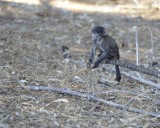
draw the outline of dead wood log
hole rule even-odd
[[[145,66],[139,66],[141,65],[138,66],[127,61],[117,60],[111,60],[113,61],[108,60],[107,59],[106,64],[112,64],[117,65],[122,67],[127,68],[131,70],[138,71],[138,72],[150,75],[157,77],[159,77],[160,79],[160,72],[155,70],[152,70],[148,68],[143,67]]]
[[[128,111],[142,114],[155,117],[160,117],[160,113],[156,112],[149,112],[145,110],[135,108],[131,107],[129,107],[125,105],[118,104],[111,101],[108,101],[94,96],[89,94],[82,93],[75,91],[70,90],[62,88],[47,87],[45,86],[34,86],[30,85],[26,86],[21,82],[20,81],[21,86],[26,89],[37,91],[51,91],[59,93],[71,95],[80,97],[87,98],[91,100],[105,104],[118,109],[126,110]]]

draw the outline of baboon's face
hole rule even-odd
[[[95,42],[101,39],[102,37],[104,35],[96,32],[93,32],[92,35],[92,41]]]

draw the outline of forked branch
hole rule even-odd
[[[34,86],[30,85],[26,86],[22,83],[20,83],[23,88],[35,91],[51,91],[59,93],[71,95],[85,98],[98,102],[102,103],[115,108],[125,110],[132,112],[138,113],[150,116],[156,117],[160,117],[160,113],[156,112],[158,113],[154,112],[149,112],[141,109],[137,109],[132,107],[128,107],[128,106],[115,103],[114,102],[105,100],[94,96],[89,94],[86,94],[75,91],[70,90],[61,88],[48,87],[44,86]]]

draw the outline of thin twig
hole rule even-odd
[[[136,50],[136,64],[138,67],[139,63],[139,48],[138,35],[138,30],[137,26],[135,32],[135,36]],[[137,71],[137,75],[140,76],[140,75]]]
[[[126,110],[128,111],[142,114],[155,117],[160,117],[160,113],[154,112],[149,112],[141,109],[137,109],[132,107],[128,107],[124,105],[118,104],[111,101],[107,101],[103,99],[96,97],[92,95],[82,93],[75,91],[70,90],[61,88],[57,88],[42,86],[34,86],[30,85],[26,86],[22,83],[20,83],[23,88],[36,91],[51,91],[64,94],[72,95],[80,97],[87,98],[94,101],[103,103],[112,107],[119,109]]]
[[[151,42],[151,47],[152,45],[151,50],[151,65],[153,62],[153,45],[154,47],[153,39],[153,35],[151,30],[149,26],[148,28],[150,33],[151,38],[150,36]]]
[[[86,66],[85,68],[83,68],[75,72],[68,77],[62,80],[62,84],[66,84],[64,83],[68,81],[75,76],[84,72],[86,72],[92,69],[88,69]]]
[[[68,80],[67,81],[74,77],[75,76],[82,73],[83,72],[85,72],[90,70],[92,69],[83,68],[79,70],[72,74],[66,79],[64,80]]]
[[[138,41],[138,29],[136,27],[135,33],[135,37],[136,49],[136,65],[139,65],[139,54]]]

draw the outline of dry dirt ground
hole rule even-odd
[[[98,102],[94,102],[88,99],[77,97],[73,95],[67,95],[49,91],[33,91],[22,88],[18,81],[26,81],[28,84],[37,86],[60,87],[91,94],[106,92],[97,96],[106,100],[136,108],[159,113],[160,109],[160,91],[157,89],[122,75],[122,79],[120,83],[114,82],[114,66],[108,65],[108,70],[102,70],[101,65],[98,69],[86,73],[82,73],[73,78],[65,84],[60,84],[60,81],[78,70],[84,67],[87,62],[88,58],[89,49],[91,45],[91,28],[96,25],[103,25],[107,30],[108,34],[114,37],[120,49],[121,60],[127,60],[133,63],[136,63],[135,35],[137,30],[139,49],[139,63],[148,66],[154,61],[160,63],[160,7],[159,9],[160,2],[157,0],[145,0],[140,2],[137,0],[124,1],[118,0],[102,0],[98,2],[95,0],[81,1],[76,0],[66,1],[61,0],[53,1],[30,1],[24,0],[17,2],[13,0],[0,1],[0,128],[6,128],[10,127],[17,128],[107,128],[134,128],[155,128],[160,126],[160,120],[156,117],[148,116],[114,108]],[[64,60],[61,48],[63,45],[68,47],[70,52],[72,62],[68,62]],[[154,77],[141,74],[156,83],[158,79]],[[129,73],[135,73],[121,67],[121,70]],[[155,65],[154,69],[160,70],[160,65]],[[106,10],[102,7],[106,4]],[[101,83],[102,79],[106,83]]]

